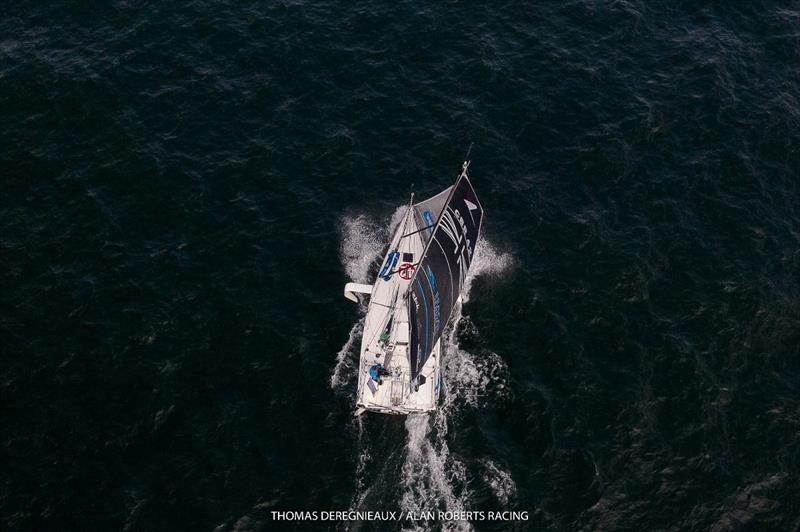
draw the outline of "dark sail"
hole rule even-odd
[[[476,246],[483,214],[483,210],[467,177],[466,168],[453,186],[427,243],[426,251],[412,280],[409,298],[410,328],[410,354],[411,378],[415,379],[423,367],[446,325],[461,292]]]

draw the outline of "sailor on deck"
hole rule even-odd
[[[370,367],[369,371],[370,377],[380,385],[382,384],[382,376],[388,373],[384,368],[382,364],[378,363]]]

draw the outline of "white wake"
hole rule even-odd
[[[453,311],[451,324],[443,336],[444,361],[443,402],[432,415],[409,416],[406,423],[408,433],[407,456],[403,471],[403,495],[400,508],[405,511],[441,510],[454,512],[468,510],[471,493],[469,485],[477,480],[468,478],[466,465],[451,455],[447,440],[449,420],[455,417],[461,409],[478,407],[483,396],[491,390],[504,394],[507,381],[507,368],[501,357],[492,352],[476,355],[460,347],[457,331],[468,328],[473,335],[478,335],[474,325],[462,312],[463,304],[469,300],[473,280],[479,276],[501,275],[513,266],[513,258],[507,253],[500,252],[484,238],[479,243],[464,285],[461,303],[457,304]],[[444,524],[446,530],[472,530],[468,522],[449,522]],[[515,486],[510,477],[501,481],[505,492],[515,492]],[[497,476],[491,476],[488,483],[494,493],[499,493],[491,483]]]

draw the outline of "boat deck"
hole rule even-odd
[[[417,226],[413,217],[407,214],[407,218],[397,229],[379,275],[373,286],[363,332],[360,359],[358,371],[357,405],[368,410],[400,414],[429,411],[435,409],[439,390],[440,347],[439,342],[420,373],[424,378],[424,383],[412,390],[410,379],[408,310],[405,300],[414,268],[424,252],[424,244],[417,231]],[[369,369],[379,363],[390,373],[383,377],[380,385],[370,377]]]
[[[410,382],[410,370],[407,350],[407,346],[389,343],[383,347],[377,342],[362,354],[359,370],[358,395],[357,406],[370,410],[388,413],[406,414],[413,412],[427,412],[435,409],[440,385],[440,342],[435,348],[420,374],[424,377],[425,382],[413,390]],[[382,384],[376,383],[370,375],[370,368],[377,364],[381,364],[389,374],[381,377]]]

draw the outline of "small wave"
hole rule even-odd
[[[486,238],[482,238],[479,242],[475,251],[465,283],[462,292],[462,302],[468,301],[473,280],[479,276],[497,276],[508,273],[513,267],[515,262],[513,256],[509,253],[500,251],[490,242]],[[453,320],[454,323],[458,320]]]
[[[351,510],[355,510],[361,507],[369,492],[370,488],[366,485],[367,471],[371,458],[370,447],[367,442],[363,424],[363,420],[362,416],[357,416],[353,422],[357,427],[359,454],[355,473],[356,491],[351,504]]]
[[[515,262],[510,254],[498,251],[489,241],[483,239],[478,244],[462,294],[462,301],[453,309],[453,317],[450,327],[443,336],[444,346],[444,360],[445,410],[453,409],[457,400],[473,407],[478,407],[480,397],[488,391],[505,393],[507,381],[507,368],[502,358],[495,353],[490,351],[474,354],[459,346],[458,331],[468,332],[473,336],[478,336],[478,331],[469,318],[462,313],[463,306],[469,299],[473,280],[480,275],[500,275],[509,271]]]
[[[445,402],[443,408],[453,410],[462,404],[474,408],[479,406],[481,398],[489,394],[501,397],[507,393],[507,379],[508,369],[502,358],[497,354],[491,351],[483,352],[477,355],[461,348],[457,342],[447,341],[444,363]]]
[[[429,414],[408,415],[405,426],[407,431],[406,457],[402,469],[403,493],[400,506],[403,511],[426,512],[449,511],[457,512],[464,511],[470,493],[466,490],[467,476],[465,465],[451,457],[443,435],[437,434],[435,438],[429,438],[431,426]],[[458,521],[444,524],[446,530],[472,530],[470,523]],[[412,530],[421,530],[418,523]]]
[[[406,206],[401,206],[396,208],[389,220],[382,220],[370,217],[366,214],[348,215],[343,216],[340,221],[340,260],[349,278],[354,282],[367,283],[371,265],[380,258],[380,253],[388,243],[393,230],[401,222]]]
[[[352,374],[357,362],[358,354],[357,350],[353,349],[356,344],[356,341],[360,339],[364,323],[363,315],[350,330],[347,340],[337,353],[336,358],[336,364],[331,375],[330,382],[331,388],[335,391],[341,389],[349,383]]]
[[[493,494],[502,506],[506,506],[516,496],[516,485],[511,477],[510,473],[501,468],[494,462],[491,459],[487,458],[482,461],[484,467],[483,476],[483,481],[491,490]]]
[[[384,244],[380,234],[366,215],[359,215],[353,218],[344,218],[341,223],[341,233],[340,258],[343,266],[349,278],[356,282],[366,282],[369,268],[375,260]]]

